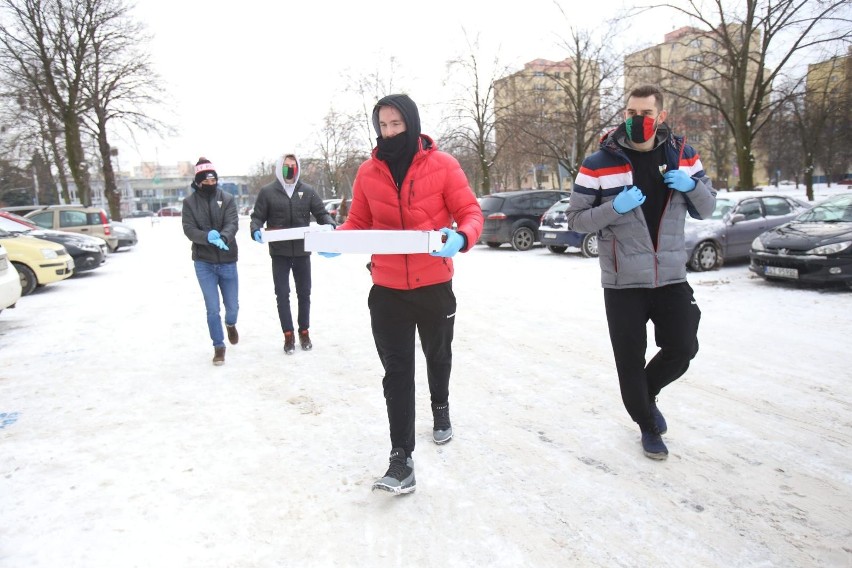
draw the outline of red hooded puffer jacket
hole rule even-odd
[[[372,157],[361,165],[353,186],[353,198],[347,220],[337,230],[438,230],[452,225],[454,219],[457,224],[457,231],[465,235],[467,242],[465,252],[475,245],[482,231],[483,217],[481,209],[457,160],[447,153],[439,151],[431,138],[421,134],[420,149],[415,156],[403,182],[401,189],[397,189],[387,164],[376,158],[376,148]],[[428,254],[372,255],[372,278],[374,284],[396,289],[412,289],[449,281],[453,275],[452,258],[434,257]]]

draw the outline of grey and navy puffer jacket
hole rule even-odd
[[[265,227],[270,230],[309,226],[312,214],[318,224],[330,224],[335,227],[335,223],[325,208],[322,200],[312,187],[299,179],[301,172],[301,165],[297,157],[298,164],[294,191],[291,198],[285,191],[279,174],[283,160],[279,158],[276,168],[276,181],[262,187],[257,197],[251,217],[250,231],[253,236],[255,231]],[[311,254],[304,250],[304,239],[268,242],[270,256],[306,256]]]
[[[612,202],[623,189],[633,186],[633,167],[622,147],[626,144],[623,125],[603,137],[599,150],[584,160],[577,176],[566,214],[569,228],[578,232],[597,232],[602,286],[606,288],[653,288],[686,281],[686,255],[684,239],[684,227],[686,214],[698,219],[707,218],[714,210],[716,192],[704,171],[698,153],[680,137],[672,135],[665,124],[658,129],[656,140],[657,146],[664,143],[666,167],[663,171],[679,168],[689,174],[696,182],[696,187],[686,194],[669,188],[660,222],[656,250],[653,244],[642,208],[638,207],[622,215],[615,211]]]
[[[196,183],[192,182],[193,193],[184,200],[181,214],[184,233],[192,243],[192,260],[213,263],[229,263],[238,261],[238,248],[235,236],[238,230],[238,213],[235,200],[232,195],[217,188],[209,198],[199,191]],[[217,230],[230,250],[225,251],[208,242],[208,234],[211,229]]]

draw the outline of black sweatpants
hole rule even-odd
[[[273,280],[277,303],[277,308],[282,331],[294,331],[294,326],[290,306],[290,274],[292,270],[298,302],[298,312],[297,316],[298,332],[309,329],[310,322],[311,290],[312,286],[310,256],[287,256],[271,255]]]
[[[684,374],[698,351],[697,333],[701,313],[694,299],[692,288],[684,282],[656,288],[603,289],[606,313],[623,403],[632,419],[643,427],[653,425],[650,413],[650,403],[663,388]],[[655,343],[660,349],[646,366],[647,331],[646,327],[649,320],[654,324]]]
[[[448,387],[452,364],[452,345],[456,306],[456,300],[450,282],[408,290],[400,290],[374,285],[370,292],[368,300],[373,335],[379,357],[385,372],[382,383],[387,409],[392,448],[402,447],[409,457],[415,449],[415,328],[418,332],[426,363],[432,405],[448,402]]]

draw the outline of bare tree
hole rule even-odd
[[[360,163],[367,158],[367,152],[358,150],[357,141],[357,130],[361,124],[360,117],[340,113],[331,108],[324,118],[323,125],[320,130],[317,145],[317,151],[324,179],[328,180],[333,194],[341,199],[341,204],[339,208],[339,215],[344,218],[348,209],[348,202],[351,198],[351,189],[357,169]]]
[[[84,80],[82,84],[90,112],[83,116],[83,123],[97,142],[97,151],[104,182],[104,191],[113,219],[121,219],[120,196],[112,163],[112,158],[116,151],[111,145],[109,139],[110,128],[116,125],[125,126],[132,136],[132,127],[148,132],[165,130],[165,126],[145,111],[163,101],[155,94],[160,92],[157,75],[153,72],[148,55],[139,48],[150,38],[144,33],[143,26],[131,19],[129,6],[122,0],[101,0],[86,5],[85,9],[93,11],[93,15],[85,20],[88,26],[86,34],[91,50],[83,68]]]
[[[476,166],[466,170],[469,179],[475,181],[472,185],[476,194],[481,195],[490,193],[492,186],[491,172],[495,161],[500,153],[501,147],[497,144],[494,134],[497,118],[494,88],[494,81],[508,72],[508,68],[500,63],[499,56],[495,56],[490,65],[491,73],[481,66],[478,42],[467,41],[469,52],[465,55],[447,62],[448,76],[444,83],[454,85],[461,92],[447,104],[448,114],[442,123],[451,125],[441,137],[441,146],[452,153],[458,158],[465,158],[464,163]]]
[[[0,68],[19,83],[24,83],[31,87],[41,105],[62,127],[64,135],[64,149],[69,169],[77,187],[80,200],[88,204],[91,199],[91,188],[81,131],[82,115],[90,109],[85,106],[89,103],[83,89],[85,63],[90,54],[91,46],[86,35],[95,13],[86,6],[99,4],[98,0],[0,0],[0,52]]]
[[[648,8],[663,8],[683,15],[700,24],[694,34],[684,37],[684,41],[695,42],[695,52],[684,66],[666,66],[649,58],[642,65],[657,69],[663,78],[662,87],[692,104],[712,109],[720,115],[733,137],[741,189],[754,188],[755,140],[774,108],[783,99],[772,96],[773,85],[803,51],[830,44],[848,43],[852,35],[849,15],[850,7],[848,0],[745,0],[731,5],[721,0],[687,0],[682,3],[661,3]]]

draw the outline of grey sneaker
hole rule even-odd
[[[410,493],[416,490],[416,483],[412,458],[406,458],[405,451],[401,448],[394,448],[391,452],[389,460],[389,467],[385,475],[373,484],[372,490],[382,490],[390,492],[396,495]]]
[[[450,420],[449,413],[448,403],[443,403],[436,405],[432,405],[433,419],[433,439],[435,443],[440,445],[449,442],[453,436],[453,432]]]

